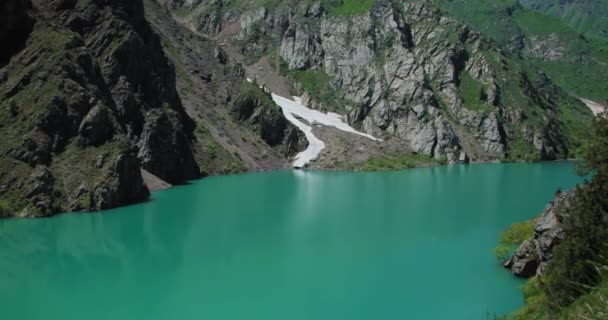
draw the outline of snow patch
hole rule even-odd
[[[581,101],[590,108],[594,115],[596,116],[605,111],[606,109],[606,107],[594,101],[582,98],[580,98]]]
[[[317,124],[334,127],[340,130],[362,136],[375,141],[383,141],[368,134],[363,133],[356,130],[343,121],[341,115],[334,113],[324,113],[316,110],[310,109],[303,105],[300,97],[296,97],[292,100],[285,98],[271,92],[272,100],[282,109],[286,119],[301,130],[305,135],[309,143],[307,149],[296,155],[293,167],[298,168],[303,168],[311,161],[317,158],[321,151],[325,148],[325,144],[312,133],[312,125]],[[296,117],[302,118],[311,125],[305,124]],[[246,77],[247,82],[254,83],[253,79]],[[265,92],[270,93],[266,87],[260,86]]]
[[[297,168],[301,168],[316,158],[325,147],[325,144],[312,133],[312,129],[311,125],[317,124],[334,127],[340,130],[365,137],[375,141],[381,141],[373,136],[360,132],[351,127],[343,121],[341,116],[335,113],[325,113],[315,110],[310,109],[302,104],[301,98],[296,97],[292,100],[282,97],[272,93],[271,95],[273,100],[282,110],[287,120],[303,131],[309,143],[308,148],[296,156],[293,166]],[[302,118],[311,124],[309,126],[296,118],[297,117]]]

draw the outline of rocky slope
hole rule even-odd
[[[195,135],[197,142],[193,147],[196,159],[204,174],[221,174],[251,170],[269,170],[287,166],[288,159],[306,147],[307,143],[302,133],[286,121],[280,109],[263,90],[247,82],[243,66],[228,56],[219,42],[186,29],[175,21],[167,11],[151,0],[145,0],[146,17],[161,37],[161,41],[168,57],[175,66],[177,75],[177,88],[187,113],[197,124]]]
[[[244,79],[250,76],[280,95],[299,94],[310,107],[341,113],[351,126],[384,140],[371,143],[312,124],[316,134],[329,145],[312,168],[355,168],[374,156],[413,154],[437,162],[556,159],[575,156],[592,115],[582,103],[497,43],[441,11],[434,1],[313,1],[143,0],[127,1],[75,0],[6,0],[0,6],[0,14],[7,18],[0,22],[0,41],[7,44],[0,54],[0,148],[0,216],[46,216],[57,212],[106,209],[147,199],[150,186],[161,187],[206,175],[285,167],[291,158],[307,144],[302,133],[290,124],[268,94]]]
[[[213,153],[205,147],[215,142],[194,118],[194,106],[183,104],[184,95],[176,89],[176,71],[164,51],[161,39],[146,20],[143,1],[113,1],[79,0],[34,1],[8,0],[0,4],[0,15],[11,18],[0,23],[0,38],[6,46],[0,58],[0,133],[3,137],[0,143],[0,194],[3,206],[2,215],[29,216],[44,216],[63,211],[100,210],[145,200],[149,193],[140,170],[172,184],[179,184],[208,172],[220,172],[219,165],[208,159],[218,154],[237,159],[221,146],[215,147]],[[277,147],[284,142],[271,134],[275,124],[281,122],[282,114],[271,106],[257,104],[252,107],[262,115],[250,121],[262,128],[271,127],[264,133],[273,137],[267,142]],[[284,157],[294,153],[298,146],[292,146],[280,154],[268,146],[277,159],[276,167],[287,161]],[[226,86],[239,90],[242,77],[228,79]],[[255,169],[253,165],[242,164],[229,170]],[[286,125],[276,130],[288,132],[290,126]],[[199,74],[200,81],[214,81]],[[226,109],[228,104],[225,100],[218,108]],[[213,60],[208,62],[212,69],[218,62]],[[293,133],[289,142],[298,141]],[[254,130],[243,130],[256,136]]]
[[[167,1],[160,1],[184,23],[201,32],[231,43],[252,63],[265,60],[278,69],[282,75],[292,80],[295,93],[303,94],[309,105],[338,112],[344,114],[352,125],[386,140],[403,142],[402,152],[412,152],[454,162],[460,159],[487,160],[514,159],[555,159],[573,156],[584,133],[583,127],[592,115],[582,104],[555,85],[545,76],[529,70],[493,42],[465,25],[445,15],[432,2],[394,1],[383,0],[362,2],[344,1],[274,1],[271,6],[259,1],[238,2],[210,0],[194,1]]]
[[[560,193],[548,204],[535,224],[533,237],[524,241],[518,248],[509,260],[505,262],[504,266],[512,271],[513,274],[519,277],[531,277],[537,275],[541,275],[552,257],[552,250],[559,242],[563,237],[561,223],[568,218],[568,211],[571,207],[571,200],[575,193],[573,189],[569,191]]]

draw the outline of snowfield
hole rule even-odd
[[[272,93],[271,95],[273,100],[282,110],[287,120],[304,132],[309,144],[308,148],[296,156],[293,166],[297,168],[303,168],[311,161],[315,159],[325,147],[324,142],[317,138],[312,131],[312,125],[317,124],[334,127],[342,131],[353,133],[370,139],[376,141],[381,141],[370,135],[358,131],[342,121],[341,115],[333,113],[325,113],[315,110],[310,109],[303,105],[300,98],[296,97],[292,100],[282,97]],[[306,120],[310,125],[304,123],[296,117]]]

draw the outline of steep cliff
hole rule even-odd
[[[189,108],[182,103],[182,94],[177,90],[175,68],[166,56],[161,39],[146,20],[143,1],[60,0],[40,1],[8,0],[0,4],[0,15],[9,19],[0,21],[0,38],[6,46],[0,57],[0,134],[4,137],[0,143],[0,193],[5,209],[3,215],[28,216],[44,216],[64,211],[100,210],[145,200],[150,192],[143,180],[141,171],[176,185],[198,177],[203,173],[220,171],[210,158],[210,151],[204,148],[205,143],[215,142],[213,137],[206,137]],[[236,83],[243,82],[242,76],[228,80]],[[215,153],[230,154],[219,146]],[[214,60],[207,63],[213,66],[219,63]],[[198,168],[205,165],[203,172]]]
[[[164,2],[180,20],[201,32],[231,42],[250,63],[266,59],[293,82],[294,92],[304,95],[309,105],[341,113],[347,117],[352,125],[382,139],[405,141],[403,152],[409,151],[453,162],[468,157],[474,160],[525,159],[555,159],[573,156],[585,134],[582,129],[591,116],[583,105],[551,82],[544,74],[531,70],[504,51],[495,43],[463,24],[447,16],[430,1],[379,1],[274,1],[272,6],[260,1],[244,1],[237,6],[228,1]]]
[[[154,146],[140,139],[146,118],[152,117],[146,111],[174,112],[176,134],[183,140],[187,139],[187,124],[181,122],[179,101],[170,89],[170,68],[162,56],[152,54],[159,43],[146,27],[143,17],[143,8],[133,1],[127,5],[92,2],[57,1],[51,2],[40,1],[16,7],[23,10],[19,21],[28,20],[33,21],[33,28],[21,40],[7,42],[14,54],[3,68],[0,89],[2,104],[1,134],[4,138],[0,146],[1,163],[2,198],[9,199],[13,214],[24,216],[48,215],[60,210],[103,209],[146,199],[148,192],[139,172],[138,150],[154,152]],[[196,175],[196,168],[184,166],[184,176]],[[137,108],[137,104],[147,104],[146,108]],[[145,65],[154,63],[152,68]]]

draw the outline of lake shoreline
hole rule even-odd
[[[580,160],[574,159],[557,159],[559,160],[539,161],[516,161],[502,162],[497,160],[493,161],[473,161],[466,163],[443,164],[430,162],[426,163],[420,163],[413,167],[397,169],[375,170],[355,170],[347,168],[302,168],[298,169],[290,167],[282,167],[263,169],[246,170],[241,172],[225,174],[213,174],[202,176],[196,179],[180,184],[169,184],[162,181],[156,181],[154,186],[147,186],[151,193],[155,193],[172,189],[176,187],[191,185],[191,183],[207,179],[212,177],[217,178],[217,177],[238,176],[252,174],[272,172],[287,171],[318,172],[351,172],[355,173],[378,172],[397,172],[406,171],[414,169],[428,168],[448,166],[463,165],[488,164],[536,164],[549,163],[576,162]],[[31,217],[22,217],[14,216],[0,217],[0,220],[25,219],[33,219],[31,220],[51,218],[58,215],[71,214],[82,214],[95,213],[127,207],[153,201],[152,197],[150,196],[142,201],[127,204],[104,210],[63,212],[54,214],[49,216]]]
[[[481,318],[487,311],[505,314],[522,306],[520,282],[502,269],[491,252],[499,232],[515,221],[529,219],[544,206],[557,187],[568,188],[581,180],[574,173],[572,163],[551,162],[534,164],[483,164],[467,166],[446,166],[394,172],[361,172],[281,171],[206,179],[153,194],[149,202],[90,214],[60,214],[48,219],[2,221],[2,261],[4,314],[13,319],[39,319],[38,314],[71,314],[75,320],[88,312],[92,320],[121,317],[122,310],[128,310],[131,317],[159,320],[168,316],[182,318],[240,319],[240,310],[270,320],[290,318],[326,320],[340,318],[353,320],[406,318],[459,320]],[[48,299],[38,299],[37,308],[24,308],[23,296],[37,297],[36,293]],[[104,314],[90,313],[90,306],[125,305],[128,309],[108,308]],[[460,261],[446,272],[443,263],[447,260]],[[32,262],[46,267],[31,271]],[[68,308],[58,302],[67,300],[72,302]],[[124,298],[138,296],[135,302]],[[419,277],[430,272],[434,277]]]

